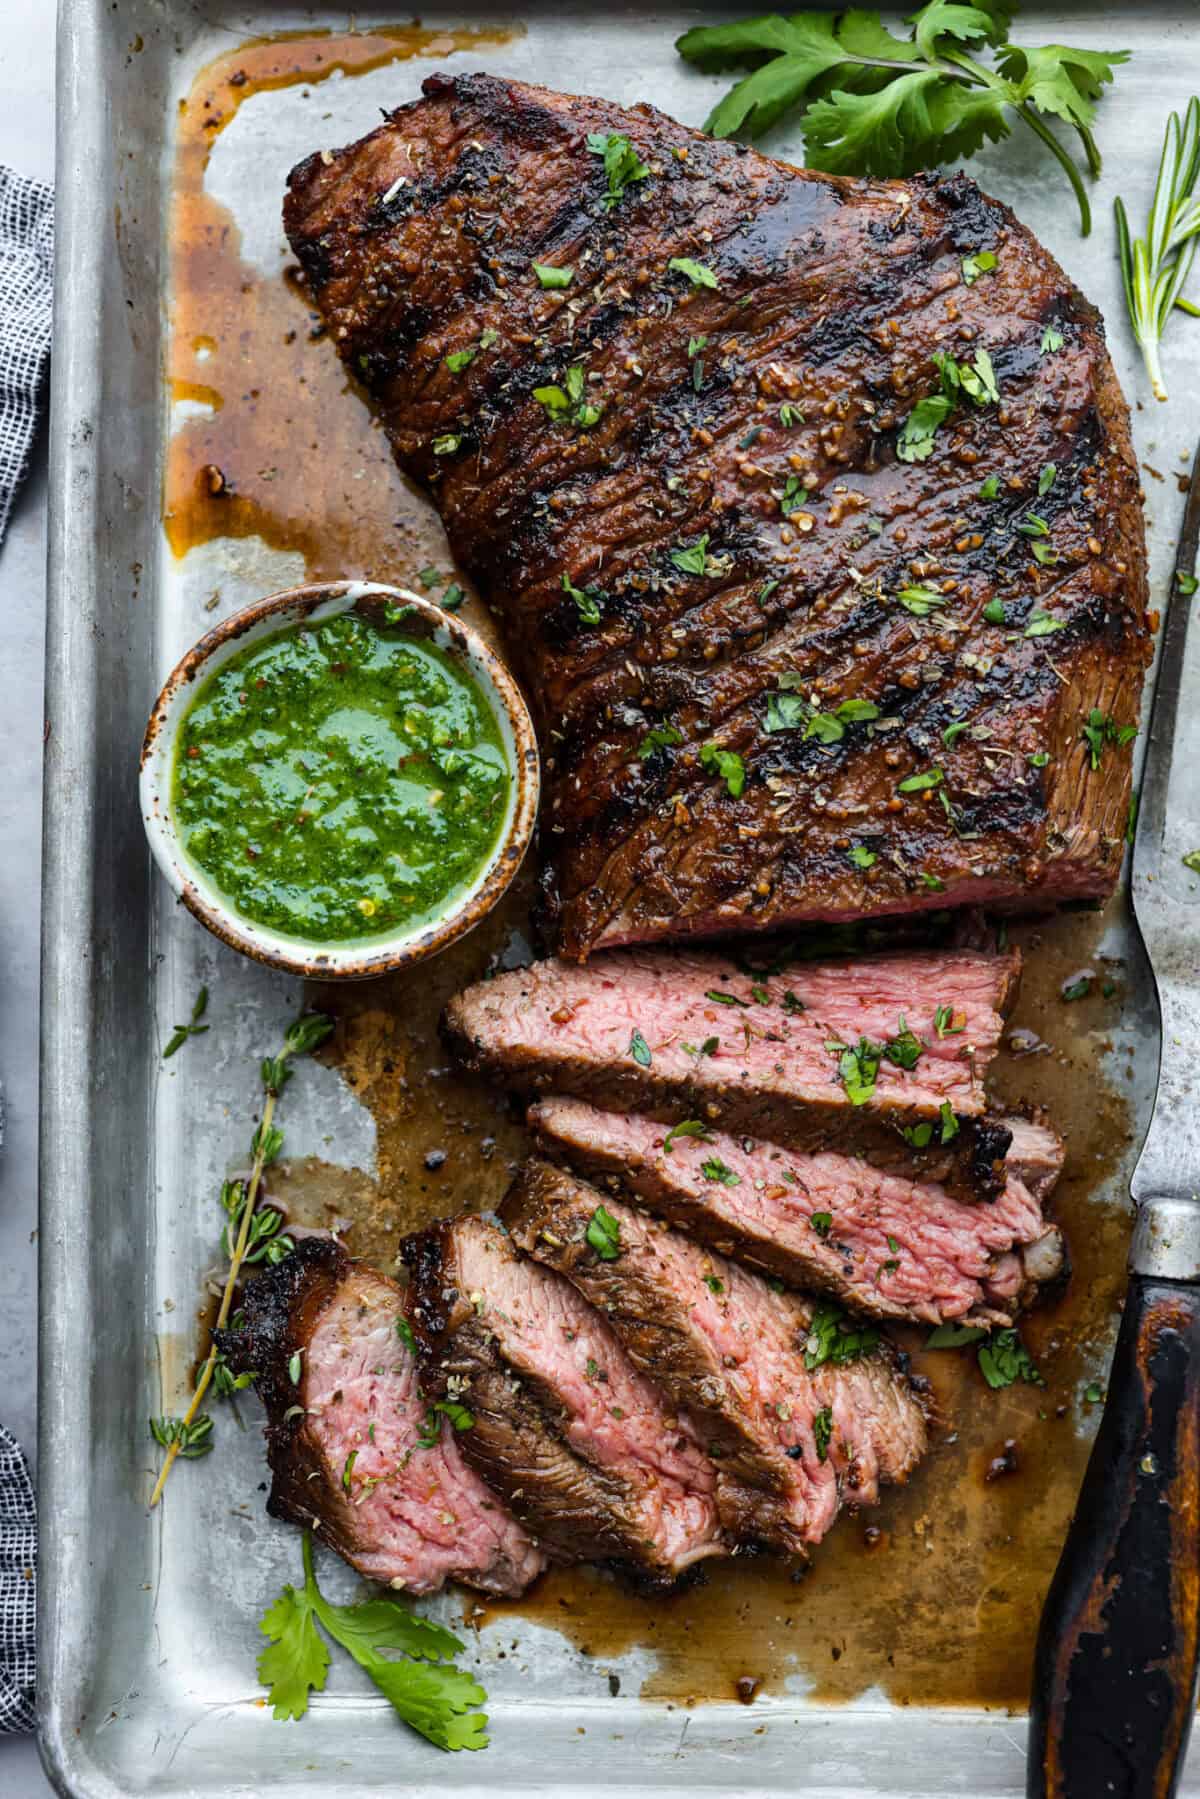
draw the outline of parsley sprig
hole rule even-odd
[[[757,136],[799,105],[808,167],[839,173],[897,176],[956,161],[1010,135],[1013,116],[1033,132],[1061,165],[1077,198],[1083,236],[1091,229],[1090,204],[1080,171],[1046,120],[1058,119],[1078,133],[1089,174],[1100,172],[1100,156],[1093,134],[1096,101],[1128,53],[1091,51],[1058,44],[1028,48],[1008,42],[1010,7],[1002,0],[929,0],[911,16],[912,35],[901,38],[883,27],[878,13],[859,10],[762,16],[725,25],[693,28],[676,41],[681,56],[708,71],[751,69],[715,107],[704,127],[714,137]],[[978,59],[985,48],[997,52],[991,65]]]
[[[486,1701],[486,1692],[472,1676],[455,1666],[452,1658],[465,1650],[461,1641],[438,1623],[405,1610],[391,1598],[378,1597],[353,1605],[333,1605],[321,1592],[314,1573],[310,1532],[303,1532],[304,1585],[298,1590],[287,1584],[258,1626],[268,1641],[256,1664],[276,1720],[299,1719],[307,1712],[311,1692],[324,1690],[330,1661],[327,1636],[340,1645],[369,1676],[404,1721],[438,1747],[447,1751],[487,1747],[487,1717],[477,1709]],[[400,1651],[400,1660],[383,1655],[383,1649]]]

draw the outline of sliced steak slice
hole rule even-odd
[[[696,1561],[724,1552],[715,1501],[715,1473],[691,1426],[632,1363],[610,1326],[565,1279],[519,1256],[508,1234],[492,1220],[465,1215],[407,1239],[401,1249],[411,1273],[410,1317],[424,1349],[422,1382],[433,1404],[465,1404],[474,1423],[458,1437],[463,1454],[553,1558],[567,1561],[610,1560],[625,1564],[653,1583],[668,1583]]]
[[[549,858],[541,911],[557,950],[573,957],[620,944],[978,904],[1028,905],[1112,892],[1120,868],[1132,775],[1128,748],[1111,747],[1093,768],[1080,729],[1094,708],[1122,727],[1135,722],[1150,645],[1139,472],[1100,316],[1014,214],[959,174],[880,182],[800,170],[661,115],[480,74],[432,75],[418,98],[349,148],[320,150],[291,172],[283,222],[315,303],[351,375],[373,396],[400,467],[432,492],[453,550],[498,611],[539,717]],[[906,421],[950,369],[978,357],[995,380],[996,404],[960,399],[918,462],[904,460]],[[642,173],[614,194],[598,141],[624,137]],[[969,282],[963,261],[983,249],[996,259],[986,279]],[[547,263],[562,272],[549,290],[535,272]]]
[[[448,1040],[465,1064],[523,1090],[575,1093],[611,1109],[639,1109],[668,1122],[694,1116],[721,1128],[766,1136],[808,1150],[842,1147],[914,1169],[967,1195],[1001,1192],[1009,1131],[987,1116],[983,1077],[999,1046],[1004,1014],[1014,995],[1019,957],[964,951],[882,955],[798,965],[782,976],[745,975],[726,955],[640,951],[596,957],[584,966],[546,960],[478,984],[452,999],[443,1019]]]
[[[840,1498],[857,1506],[875,1501],[881,1481],[903,1480],[926,1446],[926,1420],[915,1396],[882,1347],[843,1365],[805,1366],[814,1309],[791,1293],[773,1293],[764,1280],[544,1161],[528,1162],[503,1204],[501,1215],[523,1250],[568,1277],[583,1296],[603,1313],[632,1359],[694,1421],[717,1470],[717,1499],[723,1526],[733,1542],[759,1542],[788,1554],[820,1541],[836,1518]],[[589,1242],[589,1228],[600,1207],[617,1226],[616,1255],[605,1260]]]
[[[528,1120],[543,1150],[611,1189],[631,1196],[714,1249],[808,1291],[826,1292],[867,1316],[934,1323],[960,1319],[979,1324],[1011,1323],[1017,1304],[1059,1269],[1062,1245],[1024,1181],[1011,1173],[1002,1194],[991,1204],[955,1201],[940,1185],[873,1167],[863,1159],[832,1152],[805,1155],[773,1142],[713,1131],[682,1136],[641,1115],[606,1112],[577,1099],[549,1097],[531,1106]],[[1062,1143],[1046,1130],[1040,1151],[1047,1161],[1054,1143],[1061,1166]],[[1037,1247],[1028,1274],[1021,1258]]]
[[[429,1419],[397,1285],[351,1260],[329,1239],[305,1238],[281,1264],[250,1282],[242,1304],[245,1327],[221,1333],[221,1346],[235,1372],[251,1372],[266,1409],[268,1458],[273,1477],[268,1509],[272,1515],[310,1528],[365,1576],[417,1594],[437,1590],[448,1578],[509,1597],[522,1593],[547,1564],[542,1552],[460,1454],[459,1437],[436,1416]]]

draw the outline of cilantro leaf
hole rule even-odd
[[[719,288],[719,282],[715,273],[706,265],[702,264],[691,258],[671,258],[667,265],[669,271],[684,275],[695,288],[703,287],[715,290]]]
[[[608,190],[602,201],[605,210],[611,211],[618,205],[631,185],[646,180],[650,173],[649,167],[641,161],[629,138],[621,134],[588,133],[587,144],[589,152],[603,158]]]
[[[266,1687],[275,1720],[300,1719],[307,1711],[310,1692],[324,1690],[330,1660],[328,1649],[315,1624],[312,1604],[305,1589],[298,1593],[291,1585],[285,1585],[281,1594],[263,1616],[258,1629],[270,1640],[257,1659],[258,1678]]]
[[[585,1233],[585,1240],[601,1261],[615,1261],[620,1253],[620,1224],[603,1205],[598,1205],[592,1214]]]
[[[742,757],[736,753],[725,750],[712,743],[704,743],[700,749],[700,760],[703,767],[725,781],[728,794],[735,799],[741,797],[745,784],[745,767]]]
[[[838,173],[896,176],[954,161],[1008,135],[1013,117],[1025,124],[1063,168],[1076,194],[1084,236],[1090,228],[1090,209],[1079,170],[1039,114],[1060,118],[1079,134],[1091,175],[1099,173],[1099,156],[1091,134],[1096,100],[1127,53],[1089,51],[1055,44],[1036,48],[1008,44],[1009,0],[929,0],[910,17],[911,37],[897,37],[884,28],[877,13],[853,9],[840,13],[771,15],[690,30],[676,41],[681,56],[707,71],[749,69],[712,111],[704,128],[715,137],[758,136],[795,108],[801,108],[807,166]],[[987,46],[998,51],[995,67],[979,60]],[[967,282],[986,270],[982,251]]]
[[[322,1629],[353,1657],[405,1721],[438,1747],[449,1750],[485,1748],[487,1718],[477,1709],[487,1697],[475,1679],[448,1660],[463,1649],[461,1642],[442,1626],[404,1611],[392,1600],[378,1598],[347,1607],[330,1603],[321,1593],[313,1571],[311,1536],[306,1531],[303,1539],[304,1585],[300,1592],[288,1585],[264,1615],[259,1628],[269,1640],[258,1661],[259,1678],[268,1686],[275,1719],[302,1718],[308,1707],[310,1692],[324,1689],[330,1657]],[[400,1650],[404,1659],[388,1659],[379,1652],[383,1649]]]
[[[549,290],[569,288],[574,278],[574,269],[570,267],[561,267],[533,262],[531,266],[542,288]]]
[[[936,432],[953,410],[954,401],[943,393],[935,393],[920,400],[910,413],[897,439],[896,450],[900,460],[908,462],[925,461],[932,454]]]

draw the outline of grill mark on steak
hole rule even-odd
[[[328,1239],[303,1239],[282,1263],[252,1280],[241,1303],[245,1327],[219,1332],[219,1344],[235,1372],[252,1372],[267,1413],[266,1441],[273,1482],[267,1508],[273,1516],[310,1528],[364,1576],[415,1593],[435,1591],[449,1578],[494,1593],[517,1597],[546,1566],[544,1554],[463,1459],[455,1433],[444,1427],[432,1448],[417,1441],[426,1431],[426,1405],[419,1389],[415,1359],[396,1331],[404,1306],[397,1285],[351,1260]],[[294,1383],[289,1365],[300,1356],[301,1378]]]
[[[285,207],[287,233],[341,354],[377,400],[400,465],[433,491],[456,556],[496,602],[540,717],[551,862],[542,885],[541,921],[562,954],[579,957],[602,945],[981,903],[1023,904],[1108,894],[1119,870],[1131,778],[1127,753],[1091,771],[1079,727],[1091,708],[1134,720],[1147,656],[1145,557],[1129,423],[1095,312],[1012,214],[961,177],[859,182],[798,170],[688,130],[644,106],[630,110],[479,75],[428,80],[424,96],[357,144],[294,170]],[[760,715],[782,672],[828,711],[850,696],[877,703],[898,681],[917,694],[904,726],[856,734],[831,754],[764,736]],[[960,406],[923,465],[897,463],[895,437],[916,400],[936,386],[935,350],[967,360],[985,346],[1002,381],[1000,407]],[[551,423],[531,393],[574,362],[587,367],[604,416],[589,432]],[[653,172],[607,210],[602,160],[586,150],[588,132],[623,131]],[[663,576],[671,548],[704,534],[735,547],[729,568],[692,580]],[[715,736],[748,764],[740,798],[702,769],[697,751]],[[562,575],[609,595],[599,626],[571,630]],[[671,717],[684,742],[651,770],[635,767],[647,720]],[[1048,518],[1058,567],[1039,567],[1015,525],[1028,509]],[[947,605],[923,621],[897,606],[898,583],[936,582]],[[949,695],[989,737],[965,735],[946,748],[935,723]],[[897,795],[899,780],[931,764],[944,768],[948,815],[933,794]],[[666,264],[687,254],[715,269],[719,288],[690,293]],[[778,495],[789,472],[808,490],[807,528],[781,517]],[[544,294],[528,269],[535,258],[575,269],[570,290]],[[1051,601],[1067,627],[1048,640],[1023,636],[1032,612]],[[964,286],[960,257],[986,245],[999,259],[986,278]],[[703,391],[691,388],[686,343],[707,334]],[[866,831],[880,847],[869,871],[850,864],[846,851]],[[442,359],[497,333],[458,376]],[[1039,351],[1047,319],[1065,335],[1058,354]],[[982,619],[989,599],[1005,601],[1007,631]],[[994,472],[1004,498],[989,509],[978,488]],[[1060,481],[1038,501],[1038,473],[1053,461]],[[435,456],[434,439],[460,433],[459,454]],[[792,430],[778,416],[785,401],[804,415]]]
[[[527,1118],[542,1151],[612,1191],[629,1196],[711,1248],[807,1291],[825,1292],[864,1316],[929,1323],[965,1321],[986,1326],[1011,1324],[1018,1304],[1033,1299],[1041,1283],[1058,1275],[1062,1240],[1043,1218],[1041,1200],[1053,1186],[1062,1162],[1062,1143],[1049,1132],[1038,1132],[1037,1147],[1015,1162],[1010,1152],[1005,1188],[992,1204],[965,1203],[952,1198],[939,1184],[873,1168],[861,1159],[831,1152],[806,1155],[769,1141],[717,1131],[667,1140],[668,1128],[640,1115],[603,1111],[577,1099],[551,1096],[532,1105]],[[1036,1199],[1022,1176],[1037,1154],[1042,1170]],[[1012,1129],[1035,1130],[1014,1119]],[[1028,1274],[1021,1258],[1032,1251]]]
[[[1001,1192],[1010,1132],[987,1114],[984,1082],[1019,975],[1019,957],[965,950],[938,954],[891,954],[800,965],[783,975],[749,977],[721,955],[636,951],[603,956],[583,967],[561,962],[540,962],[471,987],[450,1001],[443,1018],[443,1032],[462,1063],[522,1091],[577,1094],[611,1110],[639,1110],[667,1123],[690,1117],[726,1130],[750,1132],[809,1150],[839,1148],[866,1153],[875,1164],[905,1167],[971,1198]],[[922,1046],[911,1070],[881,1059],[872,1091],[854,1104],[839,1071],[841,1056],[831,1045],[896,1040],[903,1022]],[[940,1037],[932,1024],[937,1006],[947,1005],[961,1029]],[[930,1125],[928,1145],[915,1145],[902,1133]],[[955,1113],[949,1143],[941,1142],[948,1125],[942,1105]]]
[[[668,1583],[697,1561],[725,1551],[718,1533],[714,1469],[698,1445],[689,1420],[670,1411],[659,1392],[630,1361],[608,1323],[561,1277],[519,1257],[507,1234],[493,1221],[466,1215],[426,1230],[400,1246],[412,1277],[411,1319],[422,1346],[424,1387],[432,1400],[459,1400],[470,1408],[475,1424],[459,1438],[462,1453],[556,1561],[613,1560],[634,1569],[649,1583]]]
[[[813,1310],[794,1294],[774,1294],[762,1280],[565,1173],[537,1160],[526,1164],[502,1205],[501,1216],[524,1251],[565,1276],[607,1319],[636,1365],[690,1417],[716,1466],[718,1508],[727,1537],[793,1554],[820,1540],[833,1523],[841,1500],[860,1506],[876,1501],[881,1480],[904,1480],[925,1447],[927,1422],[911,1391],[882,1350],[859,1362],[807,1371],[803,1360]],[[620,1227],[617,1259],[601,1260],[586,1241],[589,1221],[603,1203]]]

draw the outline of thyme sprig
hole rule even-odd
[[[1174,308],[1199,317],[1200,309],[1181,294],[1192,265],[1200,228],[1200,102],[1194,96],[1189,102],[1182,123],[1174,111],[1169,116],[1152,205],[1144,238],[1132,237],[1124,202],[1118,197],[1114,202],[1121,267],[1129,316],[1156,399],[1168,399],[1160,359],[1160,342]]]
[[[258,1209],[264,1171],[278,1156],[285,1138],[274,1122],[277,1099],[292,1073],[292,1059],[314,1051],[334,1029],[333,1019],[318,1013],[302,1015],[288,1028],[279,1054],[262,1060],[260,1072],[265,1097],[261,1119],[251,1141],[252,1165],[248,1181],[224,1181],[220,1197],[226,1220],[220,1241],[229,1263],[223,1294],[206,1357],[188,1407],[182,1417],[160,1417],[151,1421],[152,1436],[167,1452],[149,1503],[156,1507],[176,1458],[203,1455],[210,1447],[211,1419],[199,1409],[212,1383],[223,1397],[245,1383],[244,1378],[217,1374],[224,1367],[215,1334],[227,1326],[237,1285],[246,1266],[264,1261],[277,1262],[292,1250],[292,1240],[281,1233],[282,1215],[273,1208]]]

